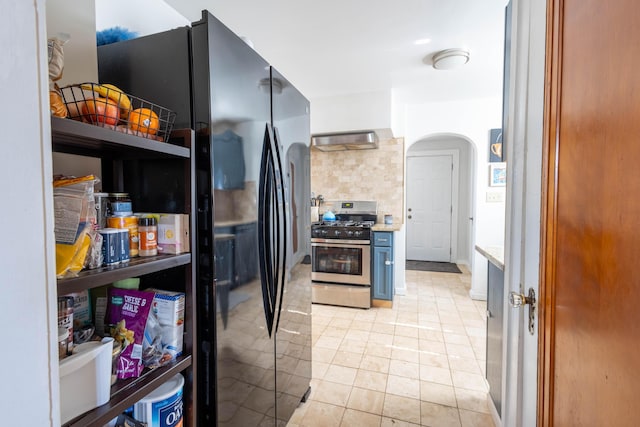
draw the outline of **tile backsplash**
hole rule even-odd
[[[214,195],[215,199],[214,210],[215,218],[217,222],[235,221],[256,221],[257,204],[256,200],[257,186],[255,181],[245,181],[245,189],[235,190],[214,190]]]
[[[382,223],[385,214],[392,214],[394,223],[399,224],[403,222],[404,216],[403,198],[404,180],[404,138],[395,138],[385,141],[381,141],[377,149],[324,152],[315,149],[311,149],[310,161],[311,165],[311,191],[318,195],[323,195],[325,200],[373,200],[378,202],[378,222]],[[325,211],[320,206],[320,215]]]

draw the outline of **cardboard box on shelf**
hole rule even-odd
[[[182,354],[184,327],[185,293],[183,293],[151,288],[145,291],[154,292],[155,296],[152,305],[151,310],[156,316],[162,328],[162,337],[161,341],[163,346],[174,358]]]
[[[158,252],[162,254],[178,254],[190,251],[189,214],[158,214]]]
[[[185,294],[180,292],[175,292],[152,288],[144,290],[148,292],[154,292],[155,296],[152,304],[151,311],[156,314],[160,324],[164,326],[178,326],[184,324]]]

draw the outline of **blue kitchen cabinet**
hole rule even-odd
[[[394,272],[393,249],[393,232],[373,232],[372,279],[372,299],[377,300],[381,300],[392,301],[394,288],[393,283]]]
[[[213,170],[214,186],[215,189],[224,190],[243,189],[245,181],[245,165],[242,138],[230,130],[228,130],[220,134],[213,136],[213,160],[214,166]]]

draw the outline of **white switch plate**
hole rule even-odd
[[[504,193],[499,191],[487,191],[486,194],[486,201],[487,203],[500,202],[504,202]]]

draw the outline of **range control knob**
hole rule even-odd
[[[354,231],[350,230],[349,230],[346,232],[347,236],[352,237],[354,235]]]
[[[360,237],[363,233],[362,231],[355,231],[354,234],[356,237]]]

